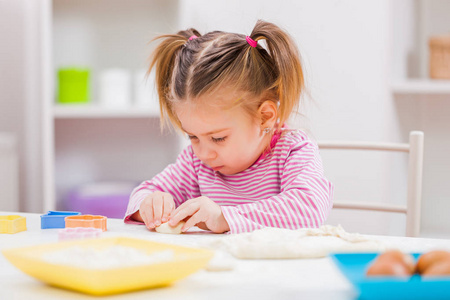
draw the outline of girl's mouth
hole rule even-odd
[[[218,171],[224,167],[222,166],[218,166],[217,167],[213,167],[211,168],[215,171]]]

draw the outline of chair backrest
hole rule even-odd
[[[376,203],[344,202],[334,201],[333,208],[365,210],[400,213],[406,214],[406,236],[414,237],[419,235],[420,231],[420,216],[422,189],[423,155],[424,139],[424,133],[420,131],[411,131],[409,137],[409,143],[388,143],[370,142],[348,141],[318,141],[319,150],[328,149],[361,150],[378,151],[405,152],[409,154],[407,188],[407,200],[405,205],[397,205],[386,203]]]

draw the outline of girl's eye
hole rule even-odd
[[[197,137],[192,135],[188,135],[188,138],[191,140],[197,139]]]
[[[217,143],[225,141],[226,137],[217,138],[211,137],[212,141]]]

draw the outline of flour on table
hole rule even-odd
[[[234,269],[236,259],[226,252],[221,250],[216,250],[213,257],[209,262],[205,269],[208,271],[214,272],[229,271]]]
[[[210,242],[209,246],[216,249],[222,249],[241,259],[264,259],[317,258],[324,257],[331,253],[342,252],[372,252],[383,251],[386,247],[381,241],[365,237],[357,233],[348,233],[340,226],[323,225],[319,228],[307,228],[294,230],[275,228],[266,228],[248,233],[230,235],[221,239]]]
[[[175,256],[174,250],[167,250],[159,251],[148,254],[145,251],[130,247],[115,245],[102,249],[98,249],[91,247],[74,246],[46,253],[41,258],[46,262],[54,264],[58,264],[91,269],[106,269],[145,265],[167,262],[173,260]]]

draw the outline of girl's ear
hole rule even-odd
[[[268,127],[272,129],[275,125],[277,120],[277,108],[276,104],[272,101],[268,100],[265,100],[260,106],[258,110],[258,115],[260,120],[261,128],[263,129]]]

